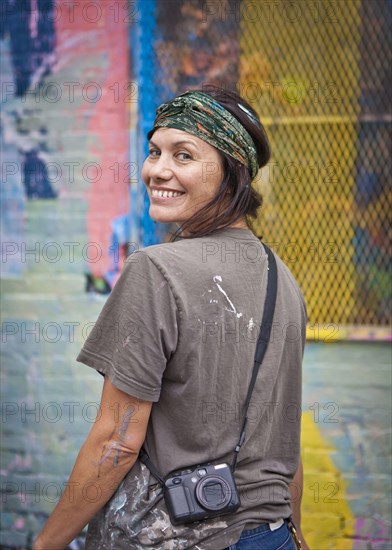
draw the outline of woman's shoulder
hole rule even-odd
[[[278,281],[280,281],[281,288],[286,295],[294,294],[297,298],[306,312],[306,303],[304,295],[302,290],[296,278],[291,270],[281,258],[275,253],[274,254],[277,261],[278,277]]]
[[[152,245],[141,249],[140,254],[144,256],[146,260],[151,263],[159,270],[166,280],[175,281],[184,277],[189,280],[201,270],[203,261],[202,252],[202,248],[198,242],[199,239],[184,240],[174,242]]]

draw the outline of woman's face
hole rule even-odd
[[[197,137],[180,130],[169,128],[158,128],[154,133],[149,143],[149,155],[143,164],[142,177],[145,184],[151,201],[149,213],[151,218],[157,222],[168,223],[174,222],[180,224],[187,220],[211,200],[215,195],[221,183],[223,176],[222,161],[217,149]]]

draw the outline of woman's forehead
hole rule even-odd
[[[176,146],[184,144],[188,144],[205,151],[217,151],[216,148],[196,136],[182,130],[171,128],[162,127],[157,129],[151,137],[150,142],[162,146]]]

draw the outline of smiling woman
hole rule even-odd
[[[209,85],[201,91],[186,92],[172,102],[159,107],[153,129],[149,133],[150,153],[143,166],[142,176],[148,190],[150,198],[154,196],[153,190],[181,190],[186,195],[188,190],[174,183],[179,172],[184,173],[186,181],[190,181],[188,196],[184,197],[181,218],[176,219],[170,216],[181,212],[157,210],[151,207],[156,204],[151,201],[150,215],[155,221],[176,222],[179,226],[172,240],[180,235],[190,237],[207,235],[216,229],[227,227],[251,227],[251,219],[256,218],[258,209],[262,204],[262,198],[251,185],[259,169],[267,164],[270,157],[270,147],[266,133],[256,113],[246,101],[235,93]],[[177,170],[171,173],[170,154],[175,155]],[[182,172],[181,166],[192,168]],[[167,151],[161,150],[162,145]],[[162,162],[157,162],[158,156]],[[180,207],[180,198],[177,202]]]
[[[100,413],[76,461],[67,489],[34,545],[34,550],[62,549],[89,523],[85,550],[191,549],[208,550],[236,549],[295,550],[289,521],[291,514],[300,528],[301,463],[300,458],[300,415],[287,415],[287,403],[298,412],[301,408],[301,367],[305,339],[306,309],[301,292],[289,270],[251,231],[248,218],[255,217],[262,200],[251,185],[259,170],[270,158],[268,139],[254,110],[235,93],[212,88],[209,92],[190,91],[159,107],[153,129],[148,133],[149,151],[141,173],[150,198],[150,216],[157,221],[179,225],[172,242],[150,246],[131,255],[77,359],[105,375]],[[272,326],[296,326],[298,339],[271,338],[254,385],[250,406],[261,414],[252,415],[244,432],[242,414],[254,363],[258,328],[262,325],[264,303],[272,296],[269,272],[276,262],[278,286]],[[86,487],[94,487],[94,500],[86,498]],[[294,484],[294,499],[291,504],[291,488]]]

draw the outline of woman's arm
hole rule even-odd
[[[103,507],[113,494],[122,480],[135,463],[145,438],[152,403],[134,398],[119,390],[106,378],[104,383],[99,412],[91,431],[81,449],[77,458],[66,488],[60,500],[35,542],[33,550],[62,550],[75,538],[98,511]]]
[[[294,524],[295,524],[299,539],[301,540],[302,546],[302,550],[309,550],[308,546],[302,534],[301,527],[301,507],[303,488],[303,466],[301,458],[300,462],[295,475],[293,481],[290,486],[291,501],[293,512],[292,516]]]

